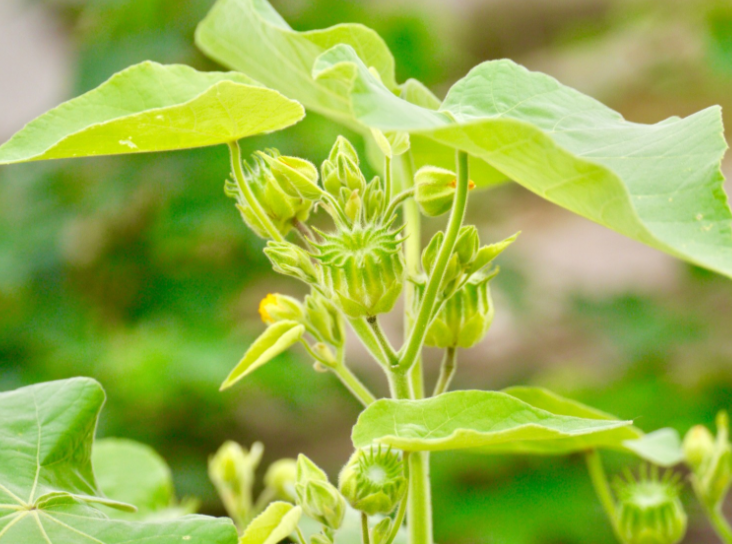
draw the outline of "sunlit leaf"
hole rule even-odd
[[[647,434],[637,439],[624,441],[624,445],[626,448],[645,460],[661,466],[672,466],[681,462],[684,457],[681,440],[677,431],[669,428],[665,428]]]
[[[370,405],[360,416],[352,434],[355,447],[365,447],[372,443],[381,443],[408,451],[431,451],[481,448],[498,451],[521,451],[546,441],[546,449],[569,450],[580,446],[584,449],[603,446],[610,442],[616,443],[635,434],[623,432],[632,422],[626,421],[584,418],[553,414],[530,405],[506,393],[482,391],[455,391],[440,396],[422,400],[402,400],[382,399]],[[516,443],[516,450],[507,445]]]
[[[116,74],[96,89],[58,106],[29,123],[0,148],[0,164],[14,163],[48,159],[161,151],[208,146],[229,142],[253,135],[281,129],[296,123],[305,115],[301,105],[277,92],[260,86],[244,75],[236,73],[203,73],[182,65],[162,65],[146,61]]]
[[[0,544],[65,544],[81,542],[112,544],[179,544],[183,541],[192,544],[235,544],[238,539],[231,520],[187,515],[174,521],[142,522],[111,519],[94,505],[114,505],[114,501],[105,498],[98,489],[91,464],[92,443],[100,409],[104,401],[104,394],[99,384],[89,379],[73,379],[36,385],[0,394],[0,519]]]
[[[241,379],[277,356],[299,341],[305,331],[304,326],[294,321],[280,321],[268,327],[249,348],[241,360],[232,371],[221,386],[221,390],[229,388]]]
[[[291,535],[295,530],[301,517],[302,511],[300,507],[284,502],[273,502],[258,516],[248,525],[239,543],[240,544],[276,544]]]
[[[314,76],[331,78],[338,74],[343,85],[351,88],[352,114],[365,125],[385,131],[405,131],[422,135],[482,159],[517,182],[546,199],[627,236],[696,264],[732,277],[732,218],[722,186],[720,162],[726,148],[719,107],[712,107],[683,119],[671,118],[653,125],[630,123],[613,110],[543,74],[531,72],[507,59],[480,64],[450,89],[438,112],[402,100],[379,82],[350,47],[341,44],[324,53],[314,64]]]

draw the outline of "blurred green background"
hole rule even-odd
[[[244,384],[220,395],[217,387],[262,326],[257,314],[258,301],[269,292],[302,294],[302,287],[271,272],[261,251],[263,244],[246,230],[222,188],[228,169],[226,150],[222,147],[195,151],[14,166],[0,168],[0,391],[44,380],[87,374],[101,381],[109,395],[99,434],[139,439],[156,447],[173,467],[179,494],[200,496],[205,513],[223,513],[206,475],[206,459],[225,439],[266,443],[265,461],[304,452],[335,474],[350,453],[349,430],[360,409],[331,375],[314,372],[304,354],[296,350],[258,371]],[[494,283],[499,314],[486,341],[463,356],[455,387],[496,389],[517,383],[541,384],[635,422],[647,431],[667,425],[684,432],[695,423],[711,424],[716,410],[732,407],[732,282],[674,260],[556,208],[513,184],[474,194],[468,219],[477,223],[486,242],[523,230],[520,240],[501,261],[502,272]],[[416,77],[442,95],[452,82],[481,60],[508,57],[551,75],[607,103],[633,121],[653,122],[721,103],[732,125],[732,7],[730,0],[361,0],[276,0],[272,2],[296,29],[319,28],[340,22],[361,22],[379,31],[396,55],[399,80]],[[0,7],[0,140],[4,141],[25,122],[62,101],[96,86],[116,71],[144,59],[218,69],[192,46],[193,30],[214,0],[2,0]],[[443,543],[568,544],[614,542],[591,489],[580,458],[511,458],[437,454],[433,458],[436,541]],[[320,162],[341,129],[311,113],[304,122],[278,135],[244,141],[246,153],[267,145]],[[351,364],[372,388],[385,392],[384,380],[362,351],[353,347]],[[691,521],[687,543],[716,542],[693,501],[687,500]],[[435,377],[438,353],[426,354],[429,380]],[[633,460],[608,455],[611,473]],[[427,235],[441,225],[428,221]],[[722,165],[730,178],[732,162]]]

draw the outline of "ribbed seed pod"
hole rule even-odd
[[[322,266],[324,281],[334,295],[334,303],[348,316],[353,318],[370,317],[390,311],[393,307],[402,289],[404,268],[400,248],[403,239],[399,237],[400,231],[389,231],[389,225],[380,227],[355,225],[354,227],[334,234],[319,233],[325,238],[323,242],[312,244],[319,250],[314,256]]]
[[[391,513],[403,498],[406,492],[407,482],[403,474],[403,464],[401,456],[398,452],[380,446],[357,450],[351,457],[339,475],[339,489],[343,495],[352,507],[369,515]]]

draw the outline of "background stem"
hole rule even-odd
[[[447,348],[441,365],[440,374],[433,393],[433,396],[438,396],[447,390],[455,373],[457,361],[457,348],[453,347]]]
[[[604,469],[601,458],[597,450],[589,450],[585,456],[589,474],[596,494],[609,520],[615,535],[618,540],[622,544],[623,540],[618,530],[616,520],[616,511],[615,500],[610,489]]]

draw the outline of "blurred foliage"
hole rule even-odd
[[[183,152],[8,167],[0,169],[0,389],[75,375],[93,376],[105,385],[109,399],[99,434],[133,438],[153,445],[172,464],[179,495],[198,495],[208,512],[223,513],[206,478],[206,459],[227,438],[247,445],[258,439],[267,445],[266,461],[303,451],[333,471],[349,456],[348,434],[359,408],[331,375],[313,372],[303,354],[285,355],[224,395],[217,388],[250,341],[263,329],[256,313],[258,300],[271,290],[300,295],[301,289],[270,272],[259,240],[248,234],[222,190],[229,163],[224,147]],[[582,2],[462,2],[453,12],[439,2],[273,1],[296,29],[317,28],[345,21],[360,21],[380,32],[396,55],[399,80],[415,76],[440,91],[479,60],[509,55],[534,67],[546,66],[637,120],[656,120],[661,113],[684,113],[715,102],[732,105],[732,9],[727,1],[597,0]],[[546,350],[541,334],[549,317],[523,292],[536,272],[510,259],[496,282],[509,308],[534,341],[511,356],[524,362],[509,378],[543,385],[623,417],[634,418],[646,431],[668,425],[683,432],[695,423],[711,424],[718,408],[731,408],[732,390],[732,286],[725,280],[689,266],[670,294],[626,293],[603,298],[571,297],[562,311],[561,326],[597,349],[597,360],[590,366],[572,360],[548,369],[538,357]],[[442,543],[575,544],[612,542],[612,536],[591,490],[582,458],[512,458],[438,454],[434,456],[436,538]],[[45,0],[74,40],[77,58],[73,94],[86,91],[126,66],[146,59],[218,70],[194,48],[191,34],[213,0]],[[270,146],[320,162],[341,129],[311,113],[303,123],[276,135],[243,141],[245,154]],[[524,205],[524,192],[509,185],[480,211],[492,228]],[[706,542],[709,535],[697,515],[687,542]],[[486,370],[471,386],[501,387]],[[611,473],[629,459],[608,455]],[[380,378],[367,373],[364,380],[380,388]]]

